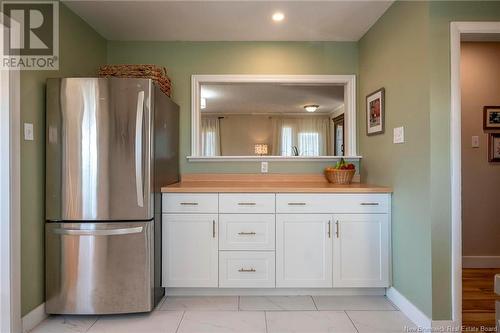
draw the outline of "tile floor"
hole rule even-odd
[[[51,316],[34,329],[31,333],[203,333],[314,333],[376,333],[407,332],[415,326],[383,296],[277,296],[259,297],[255,296],[193,297],[175,297],[171,296],[164,299],[155,311],[149,314],[118,315],[108,316]]]

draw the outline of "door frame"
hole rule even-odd
[[[453,321],[456,323],[462,323],[462,211],[462,205],[461,156],[461,89],[460,84],[461,38],[463,34],[478,34],[479,36],[490,34],[500,34],[500,22],[450,22],[450,45],[451,101],[450,133],[451,153],[451,208],[452,230],[452,306]]]
[[[2,165],[0,169],[0,220],[7,223],[0,223],[0,284],[3,292],[0,299],[0,331],[4,331],[17,333],[22,331],[20,279],[21,281],[20,248],[21,244],[20,227],[20,74],[18,70],[0,70],[0,111],[0,156]],[[6,35],[19,39],[20,27],[18,23],[6,18],[0,12],[0,30],[3,35],[3,29],[9,30]]]

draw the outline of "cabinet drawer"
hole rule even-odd
[[[222,213],[275,213],[275,194],[260,194],[228,193],[219,193],[220,211]]]
[[[220,214],[219,219],[219,248],[222,250],[274,250],[275,246],[275,214]]]
[[[183,193],[167,193],[162,195],[162,211],[165,213],[218,213],[218,194],[205,194]]]
[[[277,213],[388,213],[389,209],[389,194],[276,194],[276,209]]]
[[[275,288],[275,252],[257,252],[235,251],[219,251],[219,288]]]

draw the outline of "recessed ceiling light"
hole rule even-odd
[[[305,105],[304,108],[307,112],[315,112],[319,107],[319,105]]]
[[[272,16],[272,18],[275,22],[279,22],[283,20],[285,16],[284,15],[282,12],[275,12]]]

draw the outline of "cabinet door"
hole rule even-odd
[[[389,287],[389,226],[387,214],[340,214],[334,216],[334,223],[333,276],[333,287]]]
[[[321,214],[278,214],[276,218],[276,275],[276,287],[332,287],[332,224],[331,215]]]
[[[218,216],[210,214],[163,214],[162,225],[162,232],[163,276],[162,287],[218,287]]]

